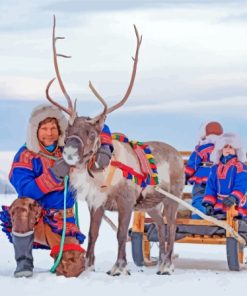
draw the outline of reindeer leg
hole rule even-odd
[[[101,207],[99,208],[90,210],[90,225],[88,239],[88,246],[86,256],[86,263],[87,269],[94,270],[95,255],[94,252],[95,244],[98,237],[99,229],[102,219],[104,213],[104,209]]]
[[[173,266],[171,264],[167,264],[169,260],[167,260],[172,254],[173,253],[169,254],[168,249],[168,244],[166,244],[166,235],[165,226],[162,214],[157,208],[153,208],[153,209],[147,211],[150,216],[151,216],[155,223],[157,228],[159,244],[159,253],[160,251],[159,258],[159,269],[157,273],[159,275],[171,274],[174,270]]]
[[[123,208],[119,207],[118,226],[117,236],[118,244],[118,251],[117,260],[116,262],[111,269],[106,273],[109,275],[115,276],[119,276],[121,274],[130,275],[130,274],[129,270],[127,270],[126,249],[126,245],[128,229],[131,217],[132,209],[132,207],[125,207]]]
[[[175,238],[176,232],[176,220],[178,204],[175,202],[170,202],[169,205],[164,208],[164,213],[166,217],[167,221],[167,250],[166,254],[164,258],[164,262],[160,268],[160,271],[164,274],[171,274],[174,270],[174,266],[172,260],[173,251]]]

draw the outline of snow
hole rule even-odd
[[[116,260],[117,248],[116,234],[104,220],[101,225],[100,234],[96,246],[95,252],[96,256],[96,272],[86,272],[82,274],[77,278],[69,278],[59,277],[49,272],[53,262],[47,250],[34,250],[34,276],[29,279],[14,279],[13,274],[15,267],[13,248],[4,233],[0,232],[0,288],[2,292],[11,296],[20,294],[26,296],[33,295],[62,295],[76,294],[81,295],[123,295],[127,296],[139,293],[139,295],[155,295],[159,294],[172,295],[209,295],[210,293],[217,294],[232,295],[238,292],[243,293],[247,288],[247,268],[246,264],[241,272],[232,272],[228,270],[226,258],[226,251],[225,246],[211,245],[175,244],[175,253],[179,255],[175,260],[175,271],[173,275],[169,276],[160,276],[156,275],[156,267],[148,267],[138,268],[133,262],[131,254],[131,245],[129,241],[127,244],[127,251],[128,267],[131,273],[130,276],[122,275],[118,277],[112,277],[105,274],[112,266]],[[85,202],[79,202],[80,223],[82,232],[87,233],[89,226],[89,214]],[[0,159],[1,165],[7,175],[14,153],[0,152]],[[0,204],[10,205],[16,197],[15,195],[0,195]],[[106,213],[116,224],[117,218],[117,213]],[[152,250],[152,256],[158,256],[157,246],[154,243]],[[84,248],[87,244],[87,239],[84,246]]]

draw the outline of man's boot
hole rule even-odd
[[[33,274],[33,260],[32,251],[34,236],[34,234],[27,233],[21,234],[20,233],[20,237],[17,233],[14,234],[12,233],[14,249],[15,253],[15,259],[17,263],[17,266],[14,275],[16,278],[23,277],[31,277]]]

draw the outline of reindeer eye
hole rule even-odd
[[[94,141],[97,135],[95,131],[91,131],[89,134],[89,139],[92,141]]]

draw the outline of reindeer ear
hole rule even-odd
[[[103,115],[98,116],[91,120],[91,123],[94,125],[98,132],[101,132],[103,128],[105,122],[106,116],[105,114]]]

